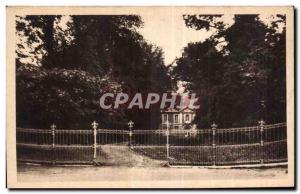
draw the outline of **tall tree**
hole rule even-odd
[[[163,91],[170,87],[170,80],[163,62],[163,52],[158,48],[145,42],[142,36],[137,32],[137,28],[141,27],[143,23],[139,16],[131,15],[120,15],[116,16],[70,16],[69,21],[64,24],[68,27],[63,31],[58,23],[62,16],[27,16],[20,19],[17,28],[17,33],[24,38],[26,43],[20,43],[16,53],[19,53],[17,73],[17,125],[27,127],[46,127],[53,122],[62,127],[84,127],[94,119],[100,121],[102,126],[109,127],[125,126],[128,120],[133,118],[137,120],[137,126],[144,127],[152,127],[149,122],[141,122],[140,111],[130,112],[121,109],[117,110],[104,110],[99,108],[99,97],[106,92],[114,93],[122,91],[140,92]],[[38,64],[28,65],[22,62],[25,56],[21,51],[21,47],[30,47],[34,48],[30,57],[37,55],[37,50],[41,51],[42,57]],[[153,111],[142,111],[145,117],[154,114],[153,118],[157,118],[160,112]]]
[[[176,80],[188,81],[189,85],[188,90],[193,91],[207,91],[201,97],[201,106],[197,118],[198,125],[208,127],[209,123],[216,121],[222,126],[237,126],[254,124],[257,120],[262,118],[270,122],[279,122],[284,120],[285,111],[282,112],[284,105],[285,85],[284,87],[285,73],[281,70],[285,69],[284,49],[280,54],[274,50],[277,46],[281,47],[285,45],[283,41],[279,42],[280,38],[274,38],[285,33],[273,33],[277,31],[274,23],[270,28],[260,20],[258,15],[235,15],[233,24],[229,28],[225,28],[225,24],[215,19],[221,16],[185,16],[184,18],[187,26],[197,30],[204,29],[209,30],[213,27],[218,32],[202,43],[195,43],[199,45],[195,50],[194,45],[190,44],[185,48],[183,55],[177,62],[178,66],[174,69],[174,73],[178,76]],[[282,58],[275,63],[280,62],[280,70],[274,66],[274,59]],[[282,84],[279,86],[274,85],[275,79]],[[191,66],[194,62],[198,60],[198,65]],[[273,117],[265,111],[272,111]],[[189,54],[194,47],[194,55]],[[205,73],[208,69],[212,69],[209,74]],[[212,82],[206,81],[215,79],[218,81]],[[179,75],[182,71],[186,76]],[[280,96],[281,102],[278,98],[273,96]],[[215,49],[220,47],[220,44],[222,49]],[[209,43],[210,47],[205,46]],[[273,92],[277,90],[277,94]]]

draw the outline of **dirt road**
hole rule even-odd
[[[120,146],[106,145],[102,145],[101,147],[101,151],[107,156],[105,157],[101,157],[97,158],[96,162],[102,165],[107,166],[116,166],[137,167],[159,167],[163,166],[166,162],[167,161],[161,161],[152,159],[148,157],[137,153],[133,151],[127,146]]]
[[[189,168],[169,168],[165,167],[155,168],[140,168],[136,167],[132,168],[126,167],[96,167],[92,166],[88,167],[68,167],[34,166],[22,165],[18,167],[18,181],[25,182],[64,181],[104,181],[141,180],[145,181],[150,180],[180,180],[184,179],[193,180],[199,180],[236,179],[243,179],[270,178],[274,179],[287,177],[287,172],[286,168],[251,169],[213,169]]]

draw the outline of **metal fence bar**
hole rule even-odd
[[[91,125],[92,125],[93,131],[94,140],[93,144],[94,142],[93,147],[93,161],[95,161],[97,157],[97,130],[98,124],[95,120]]]
[[[51,132],[52,136],[52,164],[55,165],[55,156],[54,158],[55,154],[55,133],[56,125],[52,124],[51,126],[51,130],[52,134]]]
[[[169,164],[170,160],[169,162],[170,158],[170,152],[169,147],[170,149],[169,140],[169,135],[170,137],[169,128],[169,123],[167,120],[166,127],[166,154],[168,162]]]
[[[211,154],[213,154],[212,159],[213,157],[213,166],[216,166],[216,130],[217,126],[214,121],[212,125],[211,124],[212,130],[212,149],[213,153]]]
[[[131,150],[132,148],[132,137],[133,133],[132,132],[132,128],[134,124],[135,123],[130,120],[128,123],[129,129],[130,130],[129,133],[129,146]]]
[[[260,150],[261,148],[260,155],[261,153],[260,162],[262,165],[264,162],[264,157],[263,159],[264,153],[264,126],[265,122],[262,120],[257,123],[259,123],[260,133],[260,145],[261,147]]]

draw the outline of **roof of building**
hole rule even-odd
[[[174,108],[175,109],[169,108],[162,110],[161,109],[161,113],[177,113],[186,112],[190,112],[194,113],[195,111],[195,110],[188,107],[186,107],[182,109]]]

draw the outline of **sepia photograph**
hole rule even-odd
[[[294,140],[294,7],[159,7],[30,7],[7,6],[7,16],[7,174],[8,188],[189,188],[294,188],[295,163]]]

